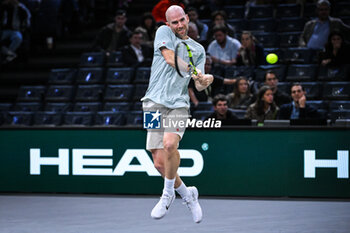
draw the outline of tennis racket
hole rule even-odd
[[[198,73],[193,63],[192,52],[188,45],[184,42],[181,42],[176,45],[175,52],[175,66],[176,70],[180,77],[187,78],[187,77],[191,77],[193,73],[194,74],[197,75]]]

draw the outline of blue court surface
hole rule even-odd
[[[204,197],[200,198],[200,203],[203,209],[204,218],[200,224],[193,223],[189,210],[182,203],[181,199],[177,198],[164,218],[160,220],[154,220],[149,216],[153,206],[158,202],[158,197],[152,196],[130,196],[96,195],[31,194],[0,194],[0,233],[117,233],[168,233],[173,232],[196,233],[200,232],[215,233],[223,232],[248,233],[350,233],[350,200],[318,199],[263,198],[222,198]]]

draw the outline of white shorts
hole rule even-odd
[[[147,129],[147,137],[146,148],[147,150],[156,149],[164,149],[163,142],[164,132],[170,133],[174,133],[180,136],[180,140],[182,138],[186,128],[185,126],[179,125],[179,122],[186,122],[189,117],[189,113],[188,108],[181,108],[171,109],[159,104],[158,104],[148,100],[143,102],[143,111],[149,111],[156,112],[158,109],[161,114],[161,125],[160,129]]]

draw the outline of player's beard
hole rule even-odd
[[[182,36],[177,32],[175,30],[175,34],[178,38],[182,39],[186,37],[188,33],[188,28],[184,27],[185,32],[183,36]]]

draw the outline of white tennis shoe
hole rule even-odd
[[[175,198],[175,193],[171,196],[168,195],[170,194],[164,193],[163,194],[160,198],[159,202],[156,205],[152,210],[151,215],[152,218],[156,219],[160,219],[166,215],[171,204],[174,202]]]
[[[192,213],[193,221],[196,223],[200,223],[202,220],[202,210],[200,204],[199,205],[198,198],[199,194],[197,188],[193,186],[194,187],[188,187],[188,189],[190,193],[190,195],[184,198],[185,203],[191,212]]]

